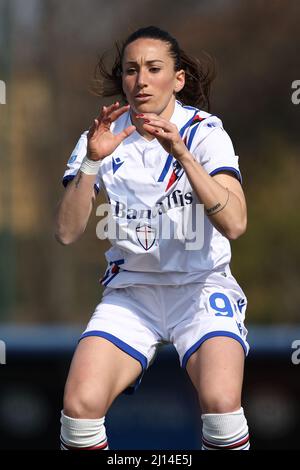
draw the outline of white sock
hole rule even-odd
[[[202,437],[203,435],[202,444],[202,450],[247,450],[250,448],[248,428],[247,422],[244,414],[243,407],[238,410],[230,413],[218,414],[203,414],[201,417],[203,422]]]
[[[61,433],[60,437],[61,445],[61,450],[70,450],[74,449],[89,450],[108,450],[108,446],[105,427],[104,425],[105,417],[98,419],[77,419],[66,416],[62,410],[61,415]]]

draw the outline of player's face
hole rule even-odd
[[[154,113],[166,118],[170,118],[174,110],[175,98],[175,93],[179,92],[184,86],[184,70],[174,71],[174,59],[170,56],[169,45],[161,40],[144,38],[140,38],[129,44],[125,50],[122,65],[122,78],[123,90],[130,105],[134,113]]]

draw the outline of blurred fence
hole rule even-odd
[[[1,325],[0,336],[6,347],[6,364],[0,365],[1,386],[0,391],[0,449],[58,449],[60,411],[62,407],[63,389],[70,362],[81,328],[77,326],[26,327],[20,328]],[[107,416],[106,424],[111,449],[171,449],[200,449],[201,424],[196,395],[185,371],[180,368],[177,355],[173,346],[163,346],[155,361],[144,377],[141,386],[133,396],[121,395],[113,404]],[[264,328],[251,326],[249,336],[251,350],[246,362],[243,403],[251,433],[251,449],[300,449],[300,405],[299,401],[300,385],[299,377],[300,367],[296,346],[300,343],[300,327],[285,326]]]

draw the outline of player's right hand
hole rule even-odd
[[[119,101],[107,107],[103,106],[99,116],[94,121],[90,128],[87,136],[88,142],[88,151],[87,155],[89,159],[96,161],[101,160],[112,153],[124,139],[132,134],[136,130],[136,126],[130,126],[128,127],[118,134],[114,135],[110,129],[111,125],[116,119],[129,110],[130,106],[127,105],[120,108]]]

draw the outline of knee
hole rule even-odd
[[[109,399],[104,396],[95,396],[95,393],[93,393],[88,390],[82,388],[78,390],[65,391],[63,403],[64,413],[68,416],[72,418],[83,419],[94,419],[99,418],[106,415],[109,405]]]
[[[239,396],[221,396],[210,396],[205,398],[201,400],[201,409],[203,413],[217,414],[230,413],[240,409],[241,405],[241,400]]]

